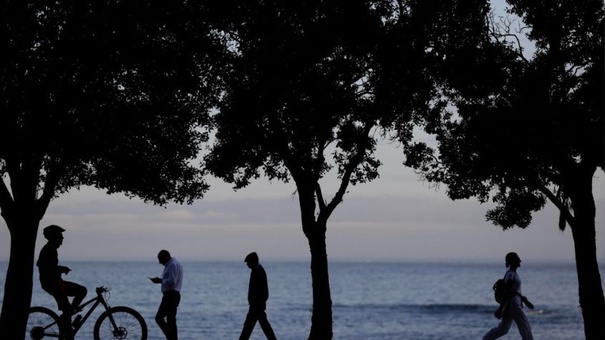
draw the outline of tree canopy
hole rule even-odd
[[[441,48],[433,50],[435,55],[457,66],[439,69],[436,77],[441,87],[442,99],[448,106],[427,125],[428,131],[436,134],[438,143],[435,151],[426,145],[418,144],[412,148],[419,152],[407,159],[407,164],[419,169],[428,180],[447,184],[447,194],[454,199],[478,197],[483,203],[491,199],[496,205],[486,214],[486,218],[505,229],[516,226],[524,228],[531,224],[533,213],[543,208],[548,200],[560,210],[560,229],[569,224],[574,239],[581,301],[587,339],[601,339],[605,333],[602,322],[605,317],[605,305],[596,256],[595,231],[595,208],[592,190],[593,175],[598,168],[603,169],[605,152],[603,95],[604,91],[603,48],[604,14],[602,1],[540,1],[510,0],[508,17],[486,16],[478,34],[470,36],[471,45],[459,46],[450,45],[440,37],[433,38]],[[478,71],[469,76],[470,67],[461,67],[450,52],[468,47],[465,53]]]
[[[105,2],[91,1],[24,2],[8,1],[1,7],[0,42],[1,56],[0,83],[0,209],[11,234],[11,250],[0,323],[2,338],[22,338],[31,296],[34,249],[38,225],[50,201],[66,191],[83,186],[94,186],[110,193],[119,192],[158,204],[170,202],[189,203],[202,196],[208,187],[202,178],[203,170],[195,162],[202,141],[207,140],[208,111],[218,93],[212,67],[205,67],[209,60],[220,59],[215,38],[204,20],[203,9],[188,2],[157,2],[141,0]]]
[[[208,168],[213,174],[241,188],[263,175],[273,180],[294,181],[301,211],[302,231],[309,241],[313,287],[313,305],[312,324],[309,339],[332,339],[332,320],[326,242],[327,221],[334,210],[342,201],[349,186],[377,179],[380,162],[374,155],[377,140],[395,125],[410,138],[417,119],[432,109],[430,103],[435,93],[433,84],[425,71],[427,65],[423,22],[433,13],[423,0],[407,2],[370,0],[348,1],[303,1],[272,0],[259,2],[239,1],[223,1],[225,13],[221,28],[222,35],[231,53],[225,78],[226,86],[215,117],[217,126],[216,141],[205,160]],[[326,193],[320,179],[335,172],[340,183],[332,194]]]

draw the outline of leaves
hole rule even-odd
[[[531,221],[531,213],[544,207],[545,199],[541,190],[546,187],[557,187],[569,197],[574,191],[574,177],[586,169],[591,173],[603,165],[603,111],[602,107],[603,77],[595,77],[596,72],[602,72],[603,56],[603,7],[600,1],[520,1],[510,1],[511,12],[519,16],[526,28],[527,36],[520,32],[493,32],[495,25],[485,25],[480,18],[485,14],[475,12],[476,20],[467,19],[463,24],[476,25],[468,29],[476,34],[464,39],[462,46],[437,50],[445,62],[446,69],[439,69],[435,76],[443,87],[442,92],[449,105],[427,125],[427,131],[436,132],[438,143],[438,161],[423,155],[430,154],[425,151],[410,159],[409,163],[422,171],[427,179],[447,184],[449,196],[454,199],[476,196],[483,203],[492,195],[497,207],[486,214],[488,219],[506,229],[513,226],[526,227]],[[518,45],[509,43],[509,34],[516,34],[534,44],[534,55],[527,59],[518,51]],[[451,61],[463,60],[470,57],[478,71],[470,78],[467,68],[451,67]],[[560,204],[559,198],[553,197],[565,216],[569,216],[569,204]],[[447,22],[455,33],[458,28],[458,22]]]
[[[232,54],[226,91],[215,119],[218,127],[217,142],[211,155],[206,158],[209,168],[216,174],[241,187],[260,175],[259,169],[271,179],[287,180],[291,176],[296,179],[304,175],[318,180],[335,165],[342,175],[350,162],[355,171],[355,183],[376,177],[374,171],[378,164],[365,149],[372,151],[374,143],[368,135],[367,126],[373,126],[376,120],[368,117],[374,113],[372,73],[375,64],[373,59],[374,39],[379,36],[381,24],[380,18],[369,6],[369,0],[344,3],[338,1],[310,2],[269,1],[260,3],[232,2],[231,14],[222,35],[234,39],[228,45],[236,48]],[[330,148],[336,148],[331,163],[326,157]],[[367,167],[358,167],[367,160]]]
[[[19,2],[10,2],[2,10],[3,18],[2,63],[10,66],[2,69],[0,76],[5,84],[0,92],[0,156],[6,166],[1,168],[16,181],[20,176],[9,169],[18,169],[20,164],[30,163],[40,171],[40,187],[53,184],[49,191],[59,194],[82,185],[92,185],[106,189],[108,193],[121,192],[160,204],[169,201],[190,202],[208,189],[202,178],[203,172],[194,161],[198,155],[200,143],[208,139],[209,111],[219,93],[212,60],[220,60],[221,49],[211,29],[204,21],[204,8],[185,2],[157,3],[142,0],[134,2],[119,1],[106,3],[81,1],[47,3],[35,2],[23,7]]]

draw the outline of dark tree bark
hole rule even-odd
[[[24,335],[31,300],[33,284],[33,275],[35,256],[35,247],[38,228],[42,213],[36,209],[31,209],[35,204],[27,205],[17,202],[7,209],[2,209],[2,213],[10,233],[10,252],[4,291],[11,294],[4,294],[4,299],[0,316],[0,334],[2,339],[21,339]]]
[[[573,222],[569,223],[573,236],[579,292],[579,301],[584,321],[584,332],[587,340],[605,339],[605,302],[597,257],[595,221],[596,211],[592,188],[594,169],[581,169],[570,174],[568,190],[570,197],[574,214]]]
[[[328,260],[326,244],[326,223],[316,222],[309,227],[305,228],[310,249],[311,259],[311,273],[313,288],[313,310],[311,330],[308,339],[312,340],[331,339],[333,335],[332,322],[332,303],[329,276]]]

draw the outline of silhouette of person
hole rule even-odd
[[[260,325],[267,339],[272,340],[277,339],[267,318],[265,310],[269,294],[267,276],[264,268],[260,265],[257,253],[253,252],[246,256],[244,261],[251,270],[248,293],[249,309],[239,340],[248,340],[255,326],[257,321]]]
[[[178,332],[176,320],[177,311],[181,298],[180,290],[181,291],[183,276],[183,268],[180,262],[175,258],[166,250],[161,250],[157,256],[159,263],[165,266],[161,277],[149,278],[154,283],[161,284],[161,289],[163,296],[155,317],[156,322],[168,340],[178,340]]]
[[[40,251],[37,265],[39,272],[39,278],[42,289],[54,297],[58,305],[59,310],[63,312],[61,318],[64,326],[71,324],[71,316],[75,313],[77,308],[87,295],[87,288],[79,284],[72,282],[63,280],[61,274],[67,274],[72,270],[68,267],[59,265],[58,254],[58,248],[63,244],[63,232],[66,230],[56,225],[49,225],[43,229],[43,234],[47,241]],[[73,297],[71,304],[68,297]]]
[[[516,270],[521,266],[521,260],[517,253],[511,252],[505,256],[505,264],[508,269],[504,277],[505,283],[505,293],[504,299],[497,311],[495,312],[495,316],[500,319],[501,317],[501,322],[495,327],[490,330],[484,335],[483,340],[488,340],[497,339],[508,333],[513,321],[516,323],[520,334],[523,340],[532,340],[533,338],[530,326],[522,307],[522,303],[531,309],[534,308],[533,304],[521,293],[521,280]]]

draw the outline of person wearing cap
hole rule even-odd
[[[258,254],[253,252],[246,256],[244,261],[251,270],[248,292],[249,309],[239,340],[248,340],[257,322],[257,320],[268,340],[276,340],[276,337],[266,315],[266,302],[269,296],[267,277],[265,270],[260,264]]]
[[[58,248],[63,244],[63,232],[66,230],[56,225],[49,225],[43,229],[43,236],[47,239],[47,243],[43,246],[39,254],[37,265],[39,272],[39,278],[42,289],[54,297],[58,305],[59,310],[63,312],[62,316],[65,322],[71,323],[71,316],[75,313],[77,308],[87,295],[87,288],[79,284],[72,282],[63,280],[61,274],[67,274],[72,270],[68,267],[59,265],[58,254]],[[72,303],[69,302],[69,297],[73,297]]]
[[[157,257],[160,264],[164,266],[162,277],[149,278],[153,283],[161,284],[161,289],[163,296],[159,307],[155,317],[156,322],[168,340],[178,340],[178,334],[177,323],[176,321],[177,309],[180,303],[181,297],[180,293],[183,279],[183,268],[180,262],[175,258],[166,250],[160,250]]]

